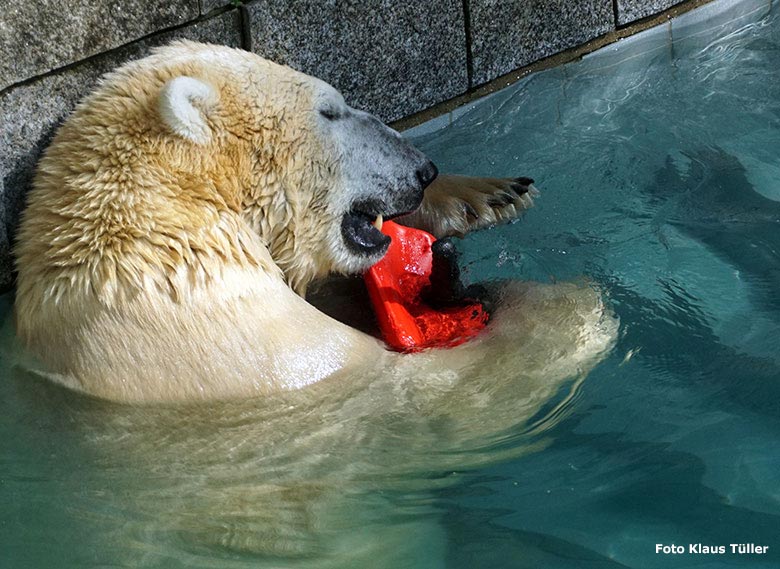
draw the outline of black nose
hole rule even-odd
[[[428,160],[425,165],[424,165],[416,171],[416,176],[422,187],[423,188],[427,187],[438,175],[438,170],[434,163]]]

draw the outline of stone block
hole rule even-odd
[[[4,0],[0,16],[0,90],[12,84],[49,71],[130,42],[157,31],[195,19],[199,14],[198,0],[113,0],[96,2],[92,0],[70,0],[66,2],[59,0]]]
[[[466,91],[468,86],[466,63],[464,19],[461,0],[379,0],[372,2],[353,0],[310,2],[303,0],[265,0],[247,5],[251,20],[252,48],[259,55],[323,79],[342,92],[350,105],[369,111],[388,121],[406,116]]]
[[[468,0],[473,77],[474,86],[485,83],[501,75],[604,34],[614,29],[614,20],[612,0],[583,0],[576,2],[568,0]]]
[[[11,88],[0,95],[0,116],[4,117],[0,131],[0,145],[3,149],[0,159],[0,249],[0,290],[6,290],[12,282],[12,263],[10,245],[25,195],[31,184],[35,164],[43,149],[49,142],[57,126],[75,106],[77,102],[94,88],[100,76],[129,60],[144,57],[152,48],[177,39],[190,39],[240,47],[240,36],[237,11],[230,11],[217,17],[176,30],[151,37],[34,81]]]
[[[201,14],[207,14],[212,11],[218,9],[233,5],[236,3],[231,0],[199,0],[200,4]]]
[[[618,20],[618,25],[625,25],[640,19],[657,14],[673,6],[682,2],[684,0],[617,0]]]

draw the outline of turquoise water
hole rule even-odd
[[[4,365],[0,392],[0,567],[445,567],[449,568],[778,567],[780,561],[780,134],[780,8],[767,2],[747,2],[707,23],[682,20],[579,62],[532,76],[461,114],[451,126],[414,139],[446,172],[498,176],[532,175],[543,193],[522,221],[471,236],[460,243],[468,279],[593,280],[621,319],[620,339],[609,357],[593,370],[561,407],[553,403],[536,418],[494,436],[447,448],[425,447],[421,429],[437,435],[455,428],[445,422],[415,423],[399,411],[379,421],[339,401],[274,401],[192,409],[130,408],[83,398]],[[294,434],[263,429],[295,411],[303,426]],[[770,546],[766,554],[731,555],[731,542]],[[727,547],[723,555],[687,553],[688,543]],[[656,554],[656,544],[684,545],[685,554]],[[345,423],[328,424],[328,417],[349,417]],[[7,315],[10,299],[6,296],[0,309]]]
[[[534,176],[543,194],[522,222],[473,236],[464,243],[471,275],[565,280],[584,274],[601,284],[621,320],[622,335],[612,356],[586,379],[570,416],[552,431],[553,443],[542,452],[476,473],[441,499],[454,517],[458,543],[449,566],[522,567],[780,567],[780,16],[777,2],[768,16],[767,2],[744,5],[745,17],[724,25],[736,10],[711,23],[683,28],[671,45],[668,27],[641,36],[628,47],[607,50],[580,63],[538,74],[492,97],[445,129],[415,140],[447,172]],[[726,555],[655,555],[655,543],[726,545]],[[765,555],[731,555],[729,544],[749,542],[771,546]]]

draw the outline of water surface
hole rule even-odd
[[[543,192],[535,208],[519,223],[470,237],[463,244],[474,280],[486,275],[561,280],[585,274],[603,286],[621,320],[622,335],[613,355],[585,380],[571,415],[554,429],[552,445],[541,452],[476,473],[441,499],[457,520],[449,567],[775,567],[780,565],[780,201],[780,16],[777,3],[745,2],[713,21],[691,24],[693,17],[642,35],[626,48],[617,45],[577,63],[537,74],[487,100],[446,128],[415,140],[447,172],[534,176]],[[655,555],[655,543],[726,545],[726,555]],[[728,544],[748,542],[770,546],[767,555],[732,555]]]

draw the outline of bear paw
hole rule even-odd
[[[441,175],[426,191],[423,203],[417,211],[407,216],[397,219],[399,223],[425,230],[439,238],[450,236],[463,236],[468,232],[511,220],[533,205],[533,198],[538,194],[532,179],[524,177],[512,178],[485,178],[449,175]]]

